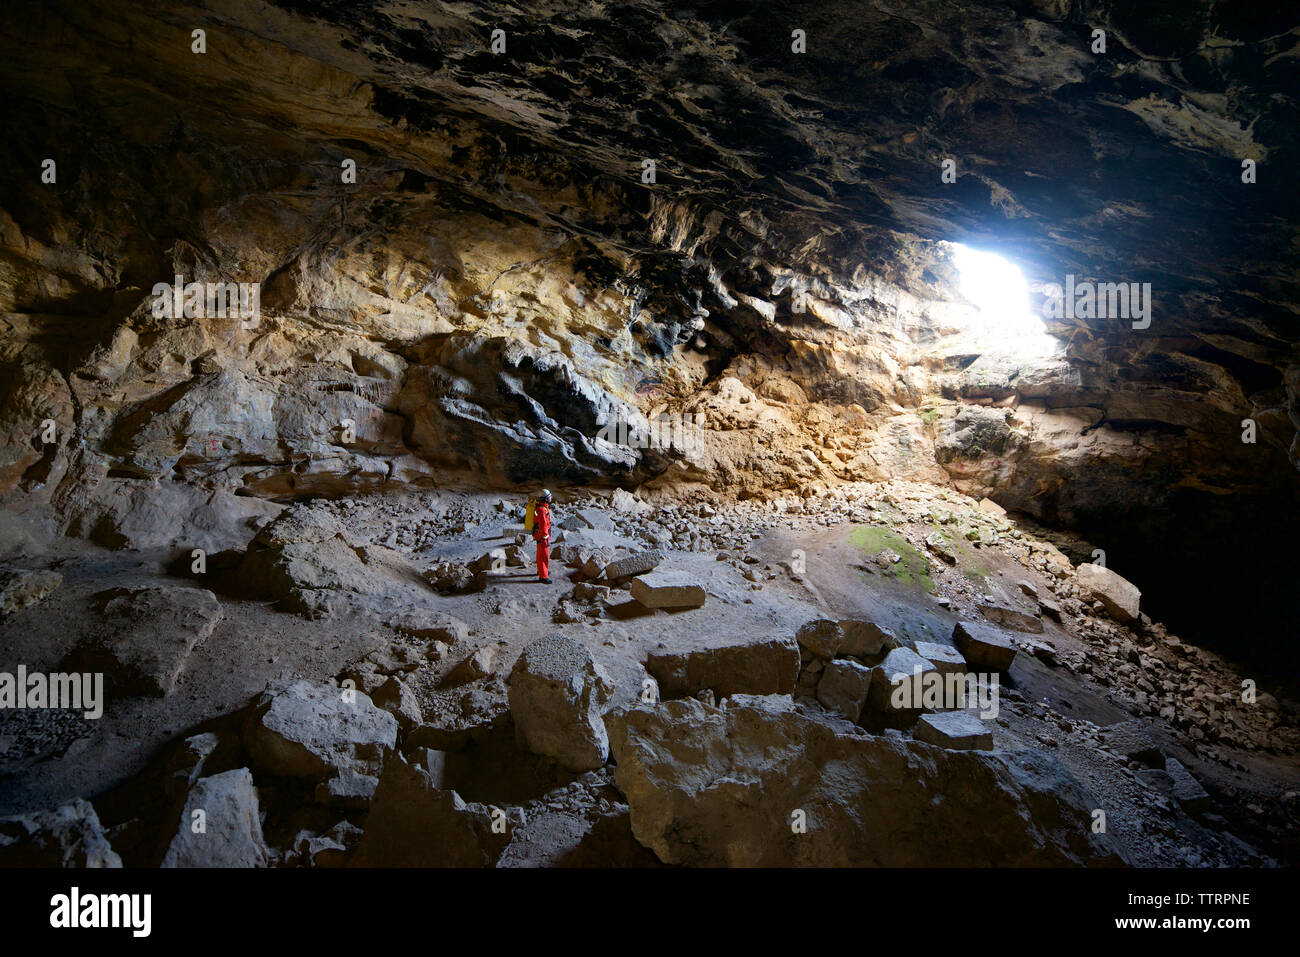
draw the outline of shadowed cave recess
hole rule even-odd
[[[1300,190],[1300,18],[1288,8],[1197,0],[940,0],[797,3],[483,3],[213,0],[199,3],[8,1],[0,12],[0,79],[8,134],[0,142],[0,672],[103,672],[106,708],[94,722],[61,708],[0,711],[0,864],[257,865],[1294,865],[1298,855],[1296,586],[1300,579]],[[1001,711],[890,704],[893,675],[922,670],[1001,676]],[[203,800],[256,811],[215,853],[176,824]],[[538,582],[526,501],[551,489],[550,586]],[[769,838],[790,806],[825,807],[836,840]],[[954,835],[937,845],[878,840],[917,821]],[[364,717],[340,733],[339,689],[357,689]],[[732,778],[756,782],[773,808],[716,785]],[[851,769],[834,785],[798,770],[834,762]],[[875,788],[891,795],[888,815],[857,814]],[[1110,808],[1108,834],[1088,830],[1094,807]],[[923,814],[929,790],[964,795]]]

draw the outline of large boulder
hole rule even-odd
[[[1139,617],[1140,591],[1133,584],[1109,569],[1094,563],[1083,563],[1076,570],[1078,585],[1083,594],[1093,600],[1100,601],[1108,614],[1121,623],[1128,623]]]
[[[243,740],[256,768],[269,774],[322,782],[321,800],[363,807],[374,791],[387,752],[396,746],[398,719],[373,704],[370,698],[360,691],[300,679],[271,685],[253,704],[244,722]]]
[[[971,670],[985,670],[1002,673],[1008,671],[1018,651],[1010,636],[1000,628],[993,625],[976,622],[959,621],[955,624],[952,639],[955,647],[964,657]]]
[[[846,635],[840,623],[829,619],[815,619],[806,623],[797,630],[796,639],[800,647],[805,648],[814,658],[830,659],[836,656],[845,641]]]
[[[465,594],[482,591],[486,588],[487,579],[485,570],[475,568],[459,562],[441,561],[435,563],[422,573],[422,578],[437,592],[444,595]]]
[[[526,647],[515,664],[508,679],[510,710],[520,745],[533,752],[552,758],[569,770],[584,771],[602,767],[608,758],[609,746],[601,711],[613,695],[613,681],[582,644],[558,632],[538,638]]]
[[[640,575],[632,580],[630,589],[632,597],[647,609],[690,609],[704,606],[707,593],[694,577],[684,572],[666,572],[658,571]]]
[[[609,563],[604,569],[604,577],[611,581],[651,572],[664,560],[663,552],[651,549],[643,551]]]
[[[850,659],[839,659],[826,665],[817,687],[817,699],[825,707],[832,711],[842,714],[853,722],[857,721],[865,704],[873,679],[873,669]]]
[[[898,637],[890,630],[882,627],[868,619],[848,619],[837,622],[844,637],[837,653],[864,659],[873,658],[899,646]]]
[[[246,767],[196,780],[189,790],[179,824],[160,865],[165,868],[196,867],[262,867],[268,865],[269,855],[262,833],[258,795],[251,773]]]
[[[201,548],[210,555],[225,549],[245,547],[251,535],[282,512],[283,506],[249,495],[236,495],[224,489],[209,490],[177,481],[134,481],[109,480],[68,501],[68,533],[86,536],[95,543],[111,549],[177,549],[188,555],[192,548]]]
[[[403,554],[381,545],[354,543],[338,520],[323,510],[294,506],[259,531],[250,544],[239,568],[238,581],[247,593],[278,601],[287,610],[314,617],[332,612],[350,601],[374,602],[395,591],[401,583],[419,580],[415,568]]]
[[[941,713],[921,715],[913,730],[914,738],[941,747],[958,750],[993,750],[994,741],[990,723],[984,721],[968,711],[950,711]]]
[[[800,659],[798,645],[789,637],[772,637],[716,647],[652,652],[646,658],[646,669],[659,683],[661,696],[669,698],[689,696],[711,688],[719,698],[737,694],[782,694],[792,692],[798,677]]]
[[[899,647],[890,651],[880,665],[872,669],[872,680],[869,691],[869,700],[872,708],[879,712],[913,719],[921,712],[924,695],[926,676],[938,670],[933,663],[905,647]]]
[[[465,802],[454,790],[440,790],[427,770],[395,753],[387,762],[365,824],[364,833],[347,865],[357,867],[492,867],[501,856],[518,821],[508,818],[503,812],[481,804]]]
[[[408,684],[396,676],[390,676],[371,693],[372,703],[393,715],[397,719],[400,729],[407,731],[421,724],[422,720],[422,710],[417,697]]]
[[[31,867],[107,868],[122,868],[122,860],[112,849],[93,806],[85,800],[75,799],[69,803],[50,810],[0,819],[0,867],[8,868]]]
[[[736,696],[724,710],[691,699],[663,702],[656,707],[614,711],[608,717],[618,787],[629,801],[634,836],[666,863],[708,866],[1039,866],[1124,863],[1111,836],[1093,833],[1091,812],[1098,804],[1054,757],[1032,750],[1009,752],[949,751],[895,734],[871,736],[843,720],[778,696]]]
[[[1108,726],[1102,729],[1100,734],[1103,748],[1130,761],[1135,761],[1153,768],[1164,768],[1167,762],[1165,754],[1153,737],[1149,728],[1141,720],[1133,719]]]
[[[193,649],[210,635],[223,616],[221,606],[215,595],[208,590],[176,585],[153,585],[141,587],[114,589],[96,595],[99,613],[95,623],[65,663],[72,671],[104,672],[110,691],[119,695],[137,694],[163,696],[172,693]]]

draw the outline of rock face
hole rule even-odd
[[[653,651],[646,658],[646,669],[659,683],[661,695],[666,698],[689,696],[710,688],[719,699],[735,694],[787,694],[793,691],[799,669],[799,650],[793,639],[776,637],[702,649]]]
[[[49,811],[0,819],[0,867],[31,867],[120,868],[123,862],[112,849],[93,807],[85,800],[78,799]]]
[[[199,643],[208,637],[221,619],[221,606],[213,593],[203,589],[165,585],[112,590],[99,595],[101,622],[69,656],[68,663],[72,670],[105,673],[106,683],[114,693],[164,696],[172,692],[190,654]]]
[[[574,771],[591,770],[603,766],[609,756],[609,745],[601,709],[612,698],[613,682],[584,646],[559,632],[535,640],[526,647],[514,666],[508,679],[510,710],[520,744],[528,750],[553,758],[562,766]]]
[[[802,709],[783,697],[737,697],[722,711],[693,700],[666,701],[655,708],[612,712],[609,721],[618,785],[630,804],[634,835],[664,862],[702,866],[1041,866],[1122,863],[1121,853],[1110,837],[1091,833],[1092,798],[1055,759],[1036,751],[994,753],[943,750],[896,735],[870,736],[842,721]],[[823,770],[830,767],[843,769],[832,776]]]
[[[198,867],[262,867],[268,864],[268,852],[263,838],[259,812],[258,794],[250,770],[243,768],[196,780],[190,790],[181,817],[180,825],[160,865],[165,868]]]
[[[398,722],[391,714],[376,707],[364,693],[301,680],[271,686],[250,708],[243,729],[244,742],[256,768],[270,774],[322,782],[328,787],[334,781],[339,800],[364,806],[374,791],[386,753],[396,746]]]
[[[1101,602],[1109,615],[1122,623],[1129,623],[1139,616],[1140,591],[1125,579],[1109,569],[1093,563],[1083,563],[1076,571],[1079,587],[1090,598]]]

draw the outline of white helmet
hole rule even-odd
[[[552,493],[547,489],[543,489],[541,492],[539,497],[540,501],[549,502],[552,500]]]

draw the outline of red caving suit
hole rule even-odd
[[[537,564],[539,580],[549,578],[549,539],[551,528],[551,520],[549,507],[548,503],[538,503],[535,508],[534,519],[534,537],[537,543]]]

